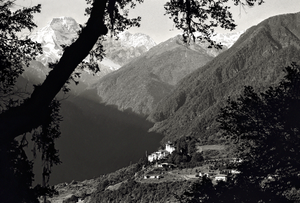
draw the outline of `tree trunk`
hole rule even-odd
[[[93,6],[91,14],[86,26],[82,31],[79,37],[73,44],[66,48],[64,53],[59,62],[56,66],[49,74],[42,85],[38,87],[36,87],[30,98],[26,99],[21,105],[10,109],[0,115],[0,131],[1,139],[0,143],[4,144],[9,142],[19,135],[29,132],[41,125],[44,119],[49,112],[48,108],[51,102],[64,85],[80,62],[86,57],[100,36],[107,34],[108,30],[104,23],[104,18],[106,6],[108,0],[94,0]]]

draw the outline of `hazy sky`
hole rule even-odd
[[[147,34],[151,37],[158,43],[166,40],[169,38],[174,36],[179,33],[174,27],[172,21],[167,16],[163,16],[165,12],[163,6],[167,0],[144,0],[143,4],[137,6],[137,8],[131,11],[131,16],[142,16],[141,28],[134,28],[129,31],[133,33],[138,32]],[[251,8],[246,7],[245,10],[240,7],[232,6],[232,10],[236,24],[238,25],[236,31],[244,30],[256,24],[269,17],[280,14],[300,12],[300,0],[265,0],[265,4]],[[72,17],[79,23],[84,23],[87,19],[84,15],[84,10],[86,6],[85,0],[17,0],[17,5],[29,6],[35,5],[39,3],[42,4],[42,13],[35,15],[35,22],[40,28],[44,26],[55,17],[65,16]],[[226,31],[220,30],[220,32],[230,32]]]

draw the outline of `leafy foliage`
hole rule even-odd
[[[175,0],[165,3],[166,14],[170,14],[175,24],[176,28],[184,31],[185,42],[189,42],[191,36],[195,40],[194,32],[199,32],[203,34],[198,37],[201,41],[204,39],[208,41],[217,48],[221,48],[220,44],[218,45],[210,39],[214,32],[214,28],[220,25],[223,28],[233,30],[236,25],[233,22],[232,16],[228,9],[230,8],[224,5],[224,1],[219,1],[217,2],[213,0],[207,1],[189,0],[185,0],[173,1]]]
[[[102,192],[98,191],[92,195],[92,202],[127,202],[125,203],[133,202],[160,202],[162,203],[174,200],[175,193],[179,192],[183,192],[183,188],[187,187],[188,182],[184,181],[174,182],[153,183],[146,184],[134,181],[132,179],[122,184],[118,190],[106,190]]]
[[[136,7],[137,3],[141,3],[144,1],[142,0],[111,0],[107,2],[107,3],[104,20],[106,25],[108,26],[108,28],[111,32],[111,34],[115,35],[131,27],[136,26],[140,26],[139,22],[140,22],[141,18],[139,17],[131,19],[127,17],[129,17],[129,9],[133,9]],[[87,9],[86,7],[86,14],[84,15],[90,15],[92,7],[88,7]],[[86,0],[87,4],[93,4],[92,0]]]
[[[9,102],[13,89],[13,87],[18,77],[24,70],[22,65],[28,66],[30,61],[35,58],[38,54],[42,53],[42,49],[40,44],[34,42],[27,38],[21,40],[17,33],[21,32],[22,30],[27,29],[31,30],[36,26],[33,22],[33,13],[40,12],[41,6],[39,5],[29,8],[25,8],[17,10],[13,13],[10,8],[13,6],[13,1],[6,0],[2,0],[0,3],[0,112],[5,109],[5,105]]]
[[[205,176],[204,177],[190,184],[188,188],[181,194],[178,194],[177,197],[178,200],[183,203],[188,202],[214,202],[210,200],[212,199],[215,194],[215,189],[213,185],[211,180]]]
[[[190,42],[191,38],[195,41],[195,33],[201,33],[197,38],[202,41],[203,40],[208,41],[211,45],[208,47],[222,48],[222,45],[215,42],[211,38],[214,34],[214,28],[219,27],[226,29],[233,30],[236,26],[234,23],[231,12],[229,11],[230,7],[225,4],[229,1],[227,0],[221,0],[217,1],[213,0],[204,1],[194,0],[171,0],[165,4],[166,14],[170,15],[170,17],[174,21],[175,27],[184,32],[183,36],[186,43]],[[244,5],[253,6],[257,0],[233,0],[237,6],[239,4]],[[264,0],[258,0],[260,5]]]
[[[43,174],[42,172],[43,180],[43,186],[44,186],[48,185],[51,172],[51,168],[55,165],[60,164],[61,162],[59,158],[58,151],[55,147],[55,140],[59,138],[61,133],[60,132],[60,128],[59,124],[62,119],[62,117],[59,112],[60,108],[60,102],[56,100],[53,100],[50,107],[51,111],[46,122],[40,127],[40,129],[35,130],[35,131],[32,136],[32,140],[34,143],[34,147],[33,152],[36,157],[36,151],[38,150],[41,154],[41,158],[43,162]]]
[[[1,202],[38,202],[37,199],[40,195],[51,195],[54,191],[47,185],[53,164],[57,164],[60,162],[58,156],[57,151],[54,146],[54,140],[60,136],[59,125],[61,118],[59,114],[59,108],[60,106],[58,101],[54,101],[49,108],[51,113],[48,116],[48,120],[42,125],[41,130],[37,129],[32,137],[32,141],[36,143],[38,150],[43,153],[41,158],[44,162],[44,170],[43,174],[44,180],[43,186],[38,185],[33,188],[32,183],[34,179],[33,168],[33,161],[29,161],[24,149],[28,144],[26,133],[18,140],[13,140],[7,145],[1,144],[0,149],[1,174],[0,195]],[[8,111],[12,108],[19,105],[24,98],[19,96],[26,96],[25,92],[16,92],[14,86],[17,79],[24,70],[23,67],[28,66],[30,61],[34,59],[37,55],[42,53],[41,45],[32,41],[28,38],[20,38],[18,34],[25,29],[31,30],[36,26],[33,22],[33,14],[39,12],[42,6],[38,5],[33,7],[20,9],[12,12],[10,8],[14,5],[14,1],[4,0],[0,2],[0,77],[0,113]]]
[[[32,171],[33,163],[32,161],[28,161],[27,157],[25,153],[21,144],[16,141],[14,141],[8,146],[0,148],[1,157],[0,158],[0,162],[1,166],[0,171],[0,196],[1,202],[35,202],[31,200],[35,198],[34,190],[30,189],[33,179],[34,175]]]
[[[191,167],[193,167],[201,165],[204,160],[203,155],[202,153],[197,152],[196,145],[198,141],[195,137],[191,137],[187,136],[189,137],[183,137],[175,141],[175,151],[168,157],[167,162],[173,163],[174,164],[182,168]]]
[[[116,36],[121,32],[131,27],[137,26],[138,28],[140,25],[141,17],[138,17],[130,19],[129,16],[129,9],[134,9],[138,3],[142,3],[144,0],[111,0],[107,2],[107,4],[103,20],[105,24],[110,31],[111,37]],[[97,62],[101,61],[105,55],[105,51],[103,48],[103,42],[107,40],[107,38],[103,36],[100,36],[94,46],[90,51],[88,57],[89,60],[81,62],[81,63],[78,67],[79,69],[88,68],[95,73],[99,72],[100,70]],[[85,15],[89,16],[92,10],[92,6],[85,9],[86,12]],[[87,4],[91,4],[94,2],[91,0],[86,0]],[[82,26],[83,29],[86,26]],[[80,31],[79,34],[80,36]]]
[[[290,190],[294,187],[299,189],[299,179],[300,163],[298,158],[300,142],[299,127],[300,113],[299,115],[300,99],[299,89],[300,81],[300,73],[299,66],[294,63],[285,69],[286,75],[278,86],[268,88],[267,92],[261,93],[256,93],[252,87],[245,87],[243,94],[235,100],[228,99],[226,107],[222,108],[217,120],[220,124],[220,128],[223,134],[229,141],[234,149],[234,156],[243,160],[234,167],[242,173],[238,177],[243,181],[247,181],[257,186],[260,185],[265,190],[277,194],[283,194],[286,190]]]
[[[136,173],[141,170],[143,165],[143,161],[140,161],[140,162],[118,170],[116,172],[105,175],[104,176],[100,178],[98,187],[97,188],[97,189],[99,192],[104,191],[107,187],[107,186],[116,184],[121,182],[132,178],[135,174]]]
[[[291,202],[284,197],[261,190],[261,188],[256,185],[250,184],[246,181],[242,179],[238,181],[232,175],[228,175],[226,182],[222,181],[217,182],[217,184],[212,184],[212,180],[205,176],[194,182],[182,193],[177,195],[177,199],[181,202],[185,203],[190,202],[221,203],[254,203],[258,202],[265,203],[269,202],[276,203],[280,203]]]

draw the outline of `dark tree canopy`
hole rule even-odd
[[[223,46],[219,43],[218,45],[215,41],[211,40],[211,38],[215,33],[214,29],[218,27],[225,29],[231,30],[235,29],[236,25],[234,22],[230,8],[227,4],[228,0],[208,0],[204,1],[194,0],[169,0],[165,5],[166,12],[174,22],[176,28],[183,31],[183,35],[185,42],[189,43],[191,40],[195,40],[196,36],[194,35],[197,33],[202,33],[196,37],[200,40],[205,40],[211,43],[210,47],[220,48]],[[259,5],[263,3],[263,0],[232,0],[237,5],[241,5],[254,6],[255,2],[258,2]]]
[[[23,66],[28,66],[31,60],[35,59],[37,55],[42,53],[42,49],[40,44],[34,42],[27,38],[21,39],[18,37],[18,33],[25,29],[31,30],[37,26],[33,22],[33,13],[40,12],[41,6],[39,5],[29,8],[24,8],[13,12],[9,9],[13,6],[13,1],[8,1],[2,0],[0,3],[0,113],[5,109],[8,102],[12,93],[16,80],[20,75],[24,71]]]
[[[46,188],[50,174],[52,165],[60,163],[58,152],[55,148],[54,140],[60,136],[59,124],[60,118],[59,111],[60,103],[54,99],[49,107],[50,111],[45,120],[41,123],[41,128],[35,130],[31,139],[34,143],[35,147],[34,152],[38,151],[41,152],[43,164],[43,176],[44,180],[43,187],[39,186],[33,188],[32,183],[34,179],[33,168],[33,161],[28,160],[27,156],[24,149],[28,144],[26,134],[23,134],[21,138],[3,143],[0,148],[0,196],[1,202],[37,202],[37,196],[52,191]],[[28,95],[24,90],[20,91],[15,88],[16,79],[24,72],[24,67],[29,65],[30,61],[35,59],[37,55],[42,53],[41,45],[32,41],[28,38],[20,38],[19,33],[25,29],[30,30],[37,26],[33,22],[33,14],[40,11],[41,6],[39,5],[33,7],[20,9],[13,12],[9,9],[14,6],[14,1],[4,1],[0,2],[0,69],[0,113],[7,111],[16,106]]]
[[[203,177],[201,181],[192,183],[188,189],[176,196],[180,202],[231,203],[275,203],[298,202],[300,198],[299,192],[300,184],[300,160],[299,162],[300,151],[300,70],[299,66],[294,63],[284,69],[286,74],[279,84],[268,88],[265,92],[258,93],[250,86],[245,87],[241,95],[235,100],[228,99],[227,104],[220,111],[217,121],[219,122],[221,131],[223,135],[227,140],[230,147],[234,149],[232,155],[240,161],[233,163],[231,167],[239,171],[239,174],[228,174],[226,182],[222,181],[213,184],[209,178]]]
[[[221,113],[217,119],[224,136],[235,150],[233,156],[242,160],[242,162],[236,164],[236,169],[240,171],[239,177],[249,181],[258,185],[261,183],[264,190],[270,191],[281,194],[285,191],[294,188],[299,188],[299,182],[300,162],[299,160],[300,152],[300,71],[299,66],[294,63],[285,69],[286,74],[278,86],[268,88],[268,90],[262,93],[256,93],[252,87],[245,87],[243,94],[235,101],[229,99],[226,106],[221,109]]]

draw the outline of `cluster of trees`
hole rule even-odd
[[[180,139],[176,140],[174,147],[175,147],[175,151],[168,157],[166,161],[170,163],[172,163],[178,166],[183,168],[196,166],[201,165],[204,159],[202,155],[202,153],[197,152],[196,145],[198,141],[195,137],[186,136],[188,137],[181,137]]]
[[[180,182],[167,182],[150,184],[146,184],[135,181],[135,175],[143,169],[141,168],[145,165],[146,161],[141,159],[138,163],[119,170],[113,173],[109,174],[99,177],[97,181],[99,182],[97,189],[98,190],[91,195],[91,202],[167,202],[167,200],[174,199],[174,194],[179,191],[184,192],[183,188],[185,188],[190,184],[186,181]],[[122,183],[120,187],[115,190],[111,190],[107,187],[118,183]]]
[[[103,176],[98,179],[99,183],[97,187],[97,191],[100,192],[105,190],[108,186],[116,184],[126,180],[130,179],[135,176],[136,173],[140,171],[145,164],[147,160],[144,161],[142,158],[138,163],[131,165],[125,168],[123,168],[113,173],[108,174]]]
[[[299,192],[300,186],[300,164],[298,159],[300,151],[300,127],[299,123],[300,117],[299,111],[300,105],[300,67],[294,63],[285,69],[286,75],[279,84],[278,86],[271,87],[266,91],[262,93],[256,93],[252,87],[245,87],[243,94],[235,100],[228,99],[226,106],[222,108],[217,120],[220,124],[220,128],[229,145],[233,148],[233,155],[243,161],[234,163],[231,167],[239,171],[239,174],[232,176],[228,176],[226,182],[220,182],[216,185],[212,185],[211,180],[204,178],[200,181],[190,185],[189,189],[179,196],[180,202],[229,202],[233,203],[254,202],[292,202],[300,200]]]
[[[226,182],[220,181],[216,184],[212,183],[211,178],[203,177],[197,181],[191,183],[183,193],[177,195],[177,201],[184,203],[190,202],[221,203],[256,203],[260,202],[265,203],[265,202],[276,203],[293,202],[285,197],[262,190],[258,187],[254,185],[248,183],[247,180],[238,179],[237,177],[233,177],[228,174]]]
[[[5,131],[0,131],[1,138],[0,151],[0,196],[1,202],[38,202],[37,197],[43,195],[49,195],[53,194],[54,190],[48,186],[51,169],[53,165],[60,163],[58,152],[55,148],[54,142],[60,135],[59,124],[61,117],[59,113],[60,103],[54,99],[48,106],[48,114],[45,115],[43,120],[40,124],[39,128],[35,128],[31,133],[31,138],[34,148],[32,149],[34,157],[39,151],[43,162],[43,183],[34,187],[31,185],[34,179],[33,168],[33,161],[28,159],[24,149],[28,144],[28,139],[25,131],[16,139],[9,139]],[[23,8],[12,12],[10,8],[14,6],[14,1],[8,1],[2,0],[0,3],[0,63],[0,115],[10,112],[28,99],[28,93],[23,89],[19,89],[15,87],[18,77],[24,72],[24,66],[28,66],[31,60],[34,60],[37,55],[42,53],[41,45],[32,41],[28,38],[20,38],[18,33],[25,29],[31,30],[36,26],[33,22],[33,14],[40,12],[41,5],[34,6],[29,8]],[[1,122],[0,126],[7,125],[6,128],[16,128],[13,123],[9,123]],[[12,114],[10,120],[18,119]]]
[[[159,202],[164,203],[170,201],[172,202],[177,199],[175,198],[175,194],[179,192],[184,193],[183,189],[189,185],[189,182],[185,181],[172,182],[152,183],[146,184],[137,182],[131,179],[126,182],[122,184],[118,190],[112,190],[98,191],[92,195],[91,202],[124,202],[128,203],[135,202]]]
[[[299,132],[300,108],[300,96],[299,92],[300,84],[300,71],[299,66],[294,63],[285,68],[286,75],[277,86],[268,88],[268,90],[262,93],[256,93],[252,87],[245,87],[244,92],[237,100],[233,101],[229,99],[227,106],[222,109],[218,119],[223,135],[229,142],[232,145],[234,156],[244,161],[236,165],[236,169],[242,172],[238,177],[244,179],[258,187],[262,184],[261,190],[276,194],[284,195],[285,192],[294,188],[299,188],[299,179],[300,165],[299,158],[300,136]],[[270,178],[266,180],[266,176]]]

